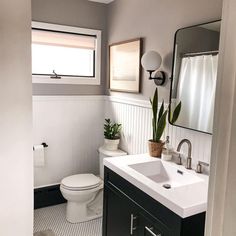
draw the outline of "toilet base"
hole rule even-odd
[[[83,204],[84,205],[79,204],[76,202],[69,202],[67,203],[66,216],[66,220],[71,223],[75,224],[76,223],[80,223],[92,220],[98,218],[102,217],[102,209],[90,208]]]
[[[102,191],[100,191],[94,200],[88,204],[81,204],[77,202],[69,201],[67,202],[66,215],[66,220],[71,223],[75,224],[76,223],[80,223],[92,220],[98,218],[102,217],[103,209],[103,196]]]

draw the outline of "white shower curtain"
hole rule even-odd
[[[178,122],[178,124],[186,126],[195,129],[200,130],[211,133],[212,131],[215,94],[217,73],[218,55],[204,55],[200,56],[184,57],[182,60],[179,80],[177,92],[177,99],[182,101],[182,110]]]

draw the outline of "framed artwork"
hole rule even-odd
[[[134,93],[139,93],[140,91],[141,63],[140,64],[141,58],[141,54],[142,42],[141,37],[137,39],[131,40],[110,45],[109,49],[110,61],[110,90],[115,91],[120,91]]]

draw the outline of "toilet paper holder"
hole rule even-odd
[[[48,144],[44,142],[40,144],[45,148],[49,147],[48,146]],[[34,146],[33,149],[34,151]]]
[[[44,148],[47,148],[48,147],[47,143],[44,142],[40,145],[43,145]]]

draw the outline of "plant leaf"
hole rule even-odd
[[[155,140],[156,133],[157,127],[157,120],[158,104],[158,91],[156,87],[153,97],[154,98],[150,98],[150,101],[152,109],[153,116],[152,120],[153,132],[153,140]]]
[[[106,124],[107,123],[110,123],[110,119],[105,119]]]
[[[166,126],[166,119],[168,111],[166,110],[161,117],[159,122],[158,123],[157,128],[155,141],[159,141],[161,138],[163,133]]]
[[[156,122],[154,121],[154,117],[152,120],[153,132],[153,140],[155,140],[156,134]]]
[[[178,105],[175,107],[171,121],[172,124],[174,124],[177,120],[180,114],[182,104],[181,101],[180,101]]]
[[[158,122],[159,122],[161,117],[162,117],[164,110],[164,101],[163,99],[162,104],[160,108],[158,118]]]
[[[153,117],[155,121],[157,120],[157,116],[158,106],[158,92],[157,88],[156,88],[153,99],[152,103]]]
[[[152,99],[150,98],[149,100],[152,107],[153,103],[152,105]]]

